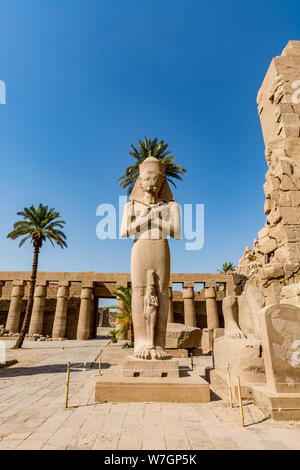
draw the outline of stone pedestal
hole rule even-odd
[[[13,281],[13,287],[11,295],[11,300],[6,325],[6,329],[11,333],[18,333],[20,329],[20,322],[22,307],[22,301],[24,294],[24,288],[25,282],[20,280],[15,280],[17,281]]]
[[[144,360],[136,359],[129,357],[123,362],[123,377],[165,377],[174,378],[179,377],[179,368],[177,359],[157,360]]]
[[[29,330],[29,336],[36,334],[42,335],[43,324],[45,304],[45,300],[47,291],[47,282],[40,283],[42,282],[37,282],[35,287],[34,296],[34,300],[32,313]]]
[[[57,295],[57,301],[55,314],[53,328],[52,332],[52,336],[54,339],[63,338],[65,337],[66,328],[67,312],[68,301],[69,293],[69,284],[67,281],[59,282],[59,285]]]
[[[193,287],[184,287],[183,295],[184,303],[184,322],[186,326],[196,326],[195,304],[194,299],[194,292]]]
[[[202,378],[196,370],[192,371],[185,371],[181,373],[176,360],[152,360],[146,361],[136,360],[135,367],[131,368],[133,360],[130,358],[127,364],[131,374],[135,370],[152,372],[156,369],[161,371],[165,367],[169,372],[179,370],[179,376],[174,377],[166,376],[122,376],[120,370],[117,366],[103,371],[103,375],[97,379],[95,390],[95,402],[159,402],[182,403],[203,403],[211,401],[209,383]],[[147,361],[148,365],[140,364]]]

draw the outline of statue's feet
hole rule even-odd
[[[156,355],[155,359],[162,360],[168,359],[170,357],[164,349],[160,346],[156,346],[155,351],[156,351]]]
[[[146,346],[141,346],[141,347],[137,349],[134,353],[134,357],[137,359],[141,359],[150,360],[152,356],[151,353],[151,349],[150,349]]]
[[[240,338],[246,338],[246,336],[238,326],[236,323],[232,323],[225,327],[225,336],[237,339]]]

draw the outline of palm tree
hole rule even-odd
[[[232,262],[225,262],[225,264],[224,262],[221,270],[218,270],[219,274],[220,273],[226,274],[229,271],[234,271],[236,268]]]
[[[144,141],[140,140],[139,141],[138,149],[132,145],[131,146],[132,150],[128,152],[135,160],[134,165],[127,167],[125,174],[118,179],[122,189],[127,189],[127,196],[129,196],[139,175],[139,166],[147,157],[151,156],[159,159],[164,163],[166,179],[176,188],[176,185],[173,179],[182,180],[182,176],[186,174],[186,170],[182,167],[174,163],[175,156],[170,156],[171,152],[168,148],[168,144],[163,141],[165,140],[158,141],[158,138],[152,139],[145,137]]]
[[[64,226],[65,222],[60,217],[60,213],[53,208],[40,204],[37,209],[33,205],[28,208],[25,207],[23,211],[16,213],[23,218],[14,223],[12,231],[6,237],[15,240],[22,236],[19,246],[20,248],[28,239],[33,244],[34,252],[32,269],[29,292],[25,316],[21,330],[16,343],[13,349],[21,348],[29,326],[32,312],[38,264],[39,253],[42,246],[45,241],[50,241],[52,245],[56,244],[62,248],[67,247],[66,241],[66,236],[61,230]]]
[[[121,326],[118,331],[119,335],[121,336],[129,330],[131,335],[131,342],[134,342],[134,337],[132,317],[132,289],[129,287],[118,286],[117,291],[111,293],[116,296],[118,300],[122,301],[122,307],[118,306],[111,306],[117,309],[116,315],[116,319],[119,321]]]

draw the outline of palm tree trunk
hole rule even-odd
[[[26,334],[29,328],[30,321],[32,313],[34,298],[34,293],[36,281],[38,264],[38,259],[39,255],[40,247],[34,247],[34,253],[32,269],[28,299],[25,316],[21,330],[15,345],[12,349],[18,349],[22,347]]]

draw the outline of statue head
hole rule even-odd
[[[151,193],[158,194],[162,186],[165,177],[164,176],[165,167],[159,160],[151,156],[146,159],[142,163],[139,168],[140,172],[140,183],[143,190]]]
[[[165,167],[163,163],[158,159],[154,157],[150,156],[143,161],[139,167],[140,173],[132,192],[130,199],[131,201],[136,200],[142,200],[143,196],[145,192],[153,194],[158,196],[159,200],[168,202],[174,200],[172,193],[165,177]]]
[[[146,290],[146,294],[149,298],[149,296],[155,296],[156,298],[156,288],[153,286],[147,286]]]

